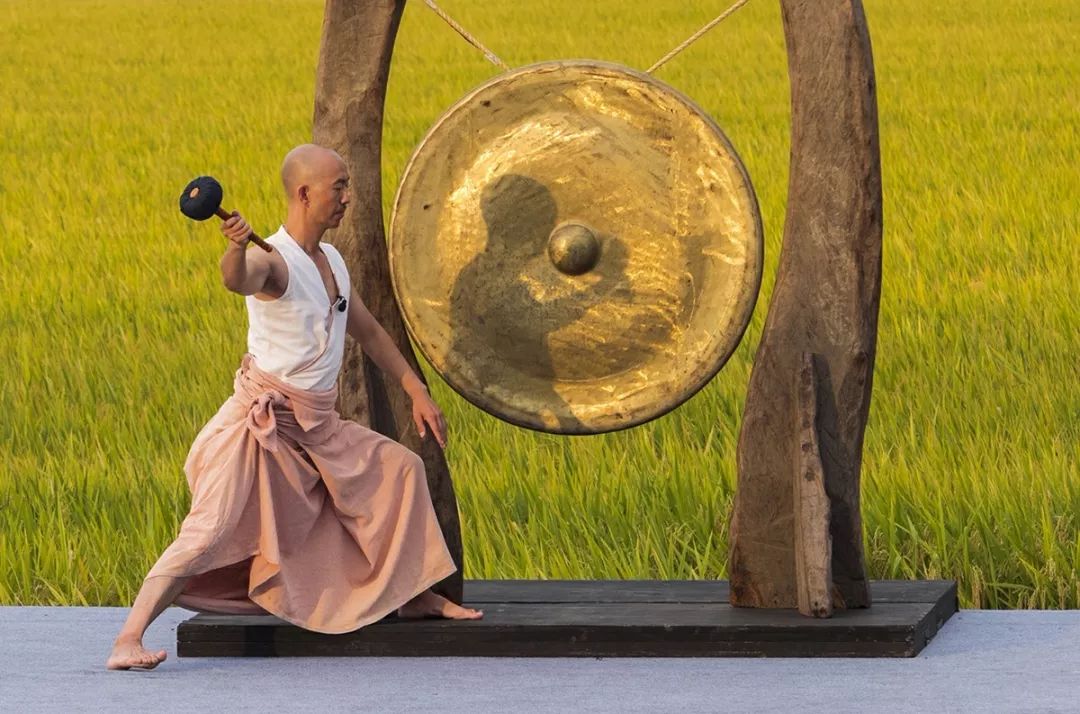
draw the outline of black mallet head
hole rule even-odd
[[[184,190],[179,199],[179,206],[182,213],[190,218],[200,221],[206,220],[215,215],[221,205],[223,197],[223,191],[219,182],[211,176],[200,176],[191,181]]]
[[[220,183],[211,176],[200,176],[189,182],[179,199],[179,206],[182,213],[186,216],[198,221],[204,221],[215,215],[224,220],[228,220],[232,215],[221,208],[223,193]],[[256,234],[250,233],[250,240],[267,252],[272,251],[272,247]]]

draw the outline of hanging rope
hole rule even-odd
[[[645,71],[650,74],[698,40],[702,36],[722,21],[746,4],[750,0],[737,0],[734,4],[660,59]],[[511,69],[507,64],[481,43],[441,9],[433,0],[424,0],[427,6],[431,9],[473,46],[481,50],[488,60],[507,71]]]
[[[725,19],[748,2],[750,0],[739,0],[713,20],[707,24],[686,40],[668,53],[649,68],[646,73],[651,74],[660,67],[692,44],[708,31]]]
[[[474,46],[482,51],[487,59],[508,72],[511,68],[450,17],[440,8],[436,4],[433,0],[425,0],[426,4],[455,30],[467,41]]]

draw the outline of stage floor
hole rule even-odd
[[[957,609],[956,584],[952,581],[871,581],[872,608],[834,611],[832,618],[809,618],[795,611],[730,607],[728,581],[586,580],[468,580],[464,586],[464,604],[484,610],[482,620],[454,621],[441,619],[401,620],[394,615],[350,633],[332,635],[309,632],[274,617],[200,614],[178,625],[177,650],[180,657],[232,656],[263,657],[323,656],[456,657],[911,657],[919,653]]]

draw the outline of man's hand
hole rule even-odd
[[[252,234],[252,229],[241,215],[237,211],[233,211],[230,218],[222,222],[221,227],[221,231],[229,240],[238,245],[244,246]]]
[[[423,438],[426,434],[425,422],[430,426],[440,446],[445,449],[447,438],[447,424],[444,416],[439,408],[425,390],[419,390],[413,397],[412,410],[412,415],[419,434]]]

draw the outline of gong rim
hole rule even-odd
[[[576,435],[599,434],[631,428],[664,416],[690,400],[718,374],[741,343],[748,327],[759,296],[764,260],[764,237],[760,209],[750,176],[731,142],[719,126],[706,112],[684,93],[646,73],[616,63],[598,60],[579,59],[537,62],[495,76],[468,91],[439,116],[415,147],[400,177],[392,206],[388,236],[388,262],[392,287],[407,333],[427,362],[457,394],[486,413],[510,424],[551,434]],[[441,135],[445,125],[470,106],[477,97],[526,74],[575,69],[631,77],[670,97],[685,107],[696,120],[702,122],[730,159],[740,182],[749,218],[749,237],[745,242],[747,266],[738,295],[738,307],[729,314],[729,322],[733,327],[725,332],[728,339],[721,342],[722,347],[709,353],[712,358],[695,366],[690,377],[680,383],[681,389],[667,399],[654,402],[652,408],[640,408],[628,415],[621,412],[593,418],[587,422],[552,423],[507,401],[493,397],[453,370],[435,353],[408,307],[410,303],[403,291],[401,278],[402,261],[396,250],[404,201],[416,172],[416,166],[430,143]],[[613,377],[634,369],[629,367]]]

